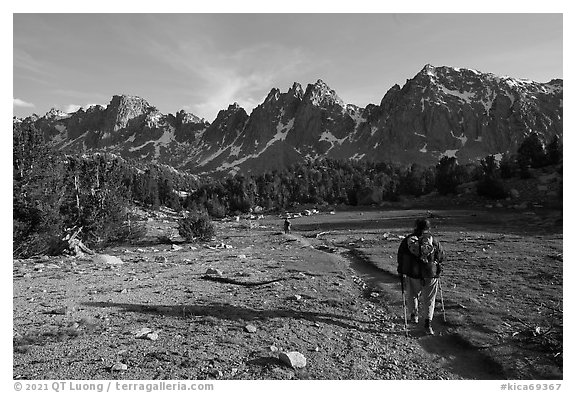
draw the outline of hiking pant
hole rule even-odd
[[[433,278],[417,279],[409,277],[406,277],[407,289],[407,309],[410,314],[414,314],[418,316],[421,309],[425,314],[425,318],[432,321],[434,313],[435,303],[438,287],[438,278]]]

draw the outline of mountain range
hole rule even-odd
[[[304,88],[296,82],[285,93],[273,87],[262,103],[249,114],[236,103],[222,109],[211,123],[182,110],[174,114],[163,114],[143,98],[126,95],[114,95],[107,106],[96,105],[68,114],[52,108],[45,116],[33,115],[24,119],[14,119],[15,128],[33,124],[55,148],[72,153],[109,152],[126,158],[160,163],[199,174],[259,173],[265,170],[280,169],[296,162],[322,157],[431,165],[444,156],[456,157],[460,163],[474,162],[490,154],[499,155],[515,151],[529,133],[537,132],[545,141],[556,135],[562,137],[563,123],[563,81],[558,78],[545,83],[499,76],[470,69],[427,65],[403,86],[395,85],[386,92],[379,104],[369,104],[365,108],[345,103],[322,79]]]

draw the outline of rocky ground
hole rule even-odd
[[[103,257],[51,257],[14,261],[13,285],[14,333],[13,375],[15,379],[453,379],[562,378],[562,242],[561,213],[537,212],[534,217],[517,213],[495,220],[492,212],[433,212],[449,252],[452,268],[447,269],[443,283],[447,323],[438,307],[434,337],[425,336],[421,325],[404,329],[401,294],[393,262],[400,237],[408,231],[416,216],[429,213],[419,211],[372,211],[314,215],[294,220],[292,235],[280,232],[281,220],[275,216],[256,221],[218,221],[216,237],[211,243],[165,244],[157,240],[174,232],[175,222],[168,217],[148,221],[148,237],[142,244],[109,248],[98,253],[119,258]],[[519,224],[528,217],[535,225],[526,227]],[[281,353],[290,353],[292,363]]]

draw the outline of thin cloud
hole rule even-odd
[[[32,103],[27,102],[23,100],[17,98],[13,98],[13,106],[17,107],[28,108],[32,108],[36,106]]]
[[[67,113],[71,113],[76,112],[81,109],[83,109],[85,110],[90,107],[96,105],[100,105],[102,104],[91,103],[89,104],[82,105],[74,104],[69,104],[63,107],[62,108],[63,112]]]
[[[215,118],[218,111],[235,102],[245,108],[248,112],[256,106],[270,89],[276,85],[278,79],[289,77],[311,67],[307,62],[307,58],[299,48],[287,48],[277,45],[261,44],[226,53],[218,50],[209,42],[205,41],[187,42],[175,42],[171,45],[150,40],[146,46],[152,56],[164,62],[176,70],[195,78],[193,94],[200,102],[190,104],[197,114],[211,120]]]
[[[14,49],[13,57],[14,65],[15,69],[19,69],[31,73],[46,76],[50,75],[47,69],[47,64],[44,63],[36,59],[28,53],[22,50]]]

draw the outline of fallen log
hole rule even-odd
[[[82,227],[78,228],[71,228],[69,231],[60,241],[53,245],[49,251],[50,255],[54,255],[69,254],[73,255],[80,256],[84,254],[94,255],[94,251],[85,246],[78,236],[82,229]]]
[[[210,275],[204,275],[200,278],[207,280],[217,282],[227,283],[231,284],[244,286],[249,287],[259,286],[268,284],[281,281],[288,279],[286,278],[281,278],[269,280],[252,282],[241,281],[230,278],[218,276]]]

